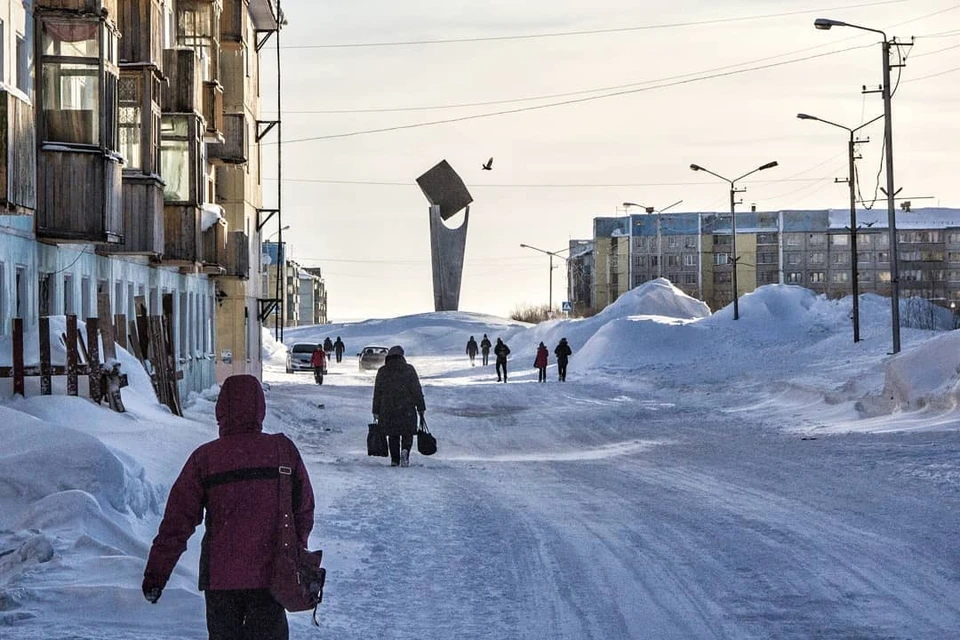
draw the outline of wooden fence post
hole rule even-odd
[[[25,396],[24,371],[23,336],[23,319],[18,317],[13,319],[13,393]]]
[[[100,376],[99,342],[98,331],[98,318],[86,318],[87,342],[87,350],[88,356],[87,360],[90,398],[98,405],[102,399]]]
[[[78,334],[77,318],[75,314],[66,315],[66,333],[67,369],[67,394],[70,396],[78,396],[78,352],[77,348]]]
[[[39,319],[40,376],[40,391],[41,395],[52,395],[52,381],[50,337],[49,330],[49,318],[45,316]]]

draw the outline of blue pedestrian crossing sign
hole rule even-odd
[[[567,301],[563,301],[561,304],[561,311],[565,313],[573,312],[572,311],[572,306],[571,302]]]

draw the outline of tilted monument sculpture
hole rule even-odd
[[[431,206],[429,216],[435,311],[457,311],[458,307],[464,261],[466,236],[469,219],[469,205],[473,200],[463,181],[446,160],[443,160],[418,178],[417,182]],[[465,209],[463,222],[458,228],[452,229],[446,226],[444,222]]]

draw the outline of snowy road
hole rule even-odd
[[[272,375],[268,427],[284,429],[301,443],[319,497],[314,540],[325,549],[330,575],[319,633],[295,615],[294,638],[487,638],[607,640],[622,638],[960,638],[960,559],[954,539],[958,529],[956,460],[960,439],[955,432],[902,435],[834,436],[808,440],[720,412],[709,395],[695,394],[660,402],[673,391],[625,393],[612,382],[537,385],[526,372],[502,386],[480,377],[481,369],[447,375],[440,360],[417,363],[424,378],[431,427],[440,440],[441,452],[429,460],[415,455],[411,469],[390,468],[384,460],[365,457],[364,442],[373,378],[354,374],[346,364],[334,369],[322,388],[307,384],[306,376]]]

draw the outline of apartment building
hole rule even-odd
[[[39,315],[78,314],[82,319],[97,315],[97,293],[109,293],[113,313],[135,314],[135,300],[142,296],[150,314],[161,314],[166,301],[172,310],[175,348],[182,376],[180,394],[203,389],[235,372],[260,374],[260,279],[249,271],[260,251],[249,239],[255,236],[262,207],[258,154],[250,149],[259,121],[259,44],[279,27],[278,11],[273,0],[29,0],[0,6],[0,139],[6,152],[0,155],[0,333],[8,333],[14,316],[23,318],[28,329],[35,329]]]
[[[324,324],[328,323],[327,308],[327,295],[325,282],[320,267],[305,267],[300,270],[299,276],[300,280],[300,305],[299,324],[306,325]]]
[[[736,243],[738,296],[765,284],[782,283],[800,285],[835,299],[852,294],[854,273],[851,246],[856,245],[858,289],[862,293],[891,294],[890,239],[886,210],[858,210],[855,238],[851,235],[849,210],[782,211],[738,213]],[[729,213],[694,212],[686,213],[641,214],[594,220],[596,272],[594,291],[597,308],[601,308],[629,289],[662,276],[686,293],[707,302],[714,311],[733,302],[733,235]],[[960,209],[922,208],[897,213],[900,296],[924,298],[945,306],[960,302]],[[627,235],[629,272],[624,283],[623,244]]]
[[[569,249],[567,263],[568,299],[571,303],[572,313],[576,318],[593,312],[595,306],[594,301],[594,273],[595,269],[594,240],[590,239],[575,239],[569,241]]]

